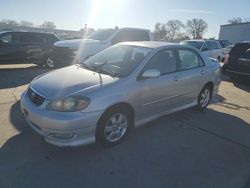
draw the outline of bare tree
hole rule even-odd
[[[14,20],[2,19],[0,22],[0,26],[5,27],[11,27],[9,28],[13,27],[17,27],[18,25],[19,24],[15,21]]]
[[[56,29],[56,26],[54,22],[50,21],[46,21],[41,25],[40,26],[41,28],[46,29]]]
[[[179,20],[169,20],[166,25],[167,35],[167,39],[171,41],[174,41],[177,37],[177,36],[181,34],[181,29],[185,27],[183,23]]]
[[[203,35],[206,31],[208,27],[208,25],[203,19],[199,19],[195,18],[196,19],[189,20],[187,21],[186,28],[188,33],[191,34],[194,39],[201,39]]]
[[[243,22],[242,18],[238,17],[228,20],[228,23],[231,24],[238,24]]]
[[[166,28],[166,24],[161,24],[160,29],[160,40],[165,40],[166,38],[167,31]]]
[[[160,35],[160,29],[161,23],[157,22],[154,26],[155,39],[158,40],[160,40],[161,36]]]
[[[159,22],[157,22],[154,27],[155,27],[154,31],[155,35],[155,40],[164,40],[166,39],[166,35],[167,31],[166,28],[166,24],[163,24]]]
[[[19,24],[20,26],[29,27],[34,27],[34,24],[32,22],[23,20],[22,21],[21,20]]]

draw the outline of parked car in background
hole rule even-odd
[[[230,46],[230,41],[228,40],[218,40],[218,41],[223,49],[224,48],[226,48],[229,44]]]
[[[245,77],[250,78],[250,40],[249,42],[245,42],[237,43],[232,49],[229,53],[228,58],[225,59],[224,64],[222,68],[222,71],[223,73],[232,77]]]
[[[30,84],[28,89],[22,94],[21,101],[21,108],[28,123],[35,131],[44,136],[46,141],[57,146],[74,146],[91,143],[97,141],[109,146],[119,143],[133,127],[137,127],[161,116],[195,106],[202,110],[206,108],[210,100],[218,91],[220,80],[220,67],[218,63],[210,60],[198,50],[184,45],[159,42],[129,42],[118,44],[108,48],[79,64],[55,70],[41,76],[33,80]]]
[[[54,34],[42,33],[32,32],[10,31],[6,31],[4,32],[0,32],[0,64],[3,63],[34,63],[40,65],[44,65],[44,64],[48,66],[49,62],[50,62],[52,49],[53,44],[59,40]]]
[[[54,44],[53,59],[53,64],[51,64],[51,68],[58,67],[66,66],[74,64],[81,62],[90,57],[110,46],[116,44],[120,42],[129,41],[148,41],[152,40],[151,32],[149,30],[133,28],[123,28],[119,29],[118,28],[114,29],[101,29],[94,32],[86,39],[82,39],[62,41],[57,42]]]
[[[224,62],[225,58],[228,58],[228,55],[234,46],[235,45],[229,45],[224,48],[223,49],[223,57],[221,61]]]
[[[223,56],[223,53],[222,48],[219,42],[215,40],[206,40],[200,39],[202,40],[188,40],[181,42],[181,44],[188,45],[190,45],[200,50],[208,57],[216,59],[220,62]]]

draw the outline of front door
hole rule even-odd
[[[208,75],[209,73],[206,66],[205,65],[204,61],[202,59],[195,51],[187,49],[179,49],[178,52],[180,78],[181,92],[181,99],[186,105],[191,104],[191,103],[196,101],[199,94],[202,89],[208,80]]]
[[[13,33],[5,33],[0,36],[0,60],[1,62],[10,61],[15,61],[19,59],[20,57],[20,52],[18,35],[17,35]]]
[[[151,116],[165,111],[169,109],[174,108],[179,105],[178,100],[180,93],[180,89],[179,74],[177,71],[177,65],[176,61],[175,52],[171,50],[162,50],[154,55],[145,67],[142,72],[152,69],[156,69],[160,71],[160,76],[156,78],[151,78],[143,79],[139,80],[140,89],[141,103],[141,119],[143,119]]]

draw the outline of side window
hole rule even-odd
[[[153,56],[146,66],[144,70],[155,69],[159,70],[162,76],[163,75],[168,73],[175,72],[177,70],[176,65],[176,58],[174,52],[171,50],[162,50]]]
[[[31,44],[43,43],[44,42],[40,37],[30,34],[21,34],[20,37],[20,43]]]
[[[201,62],[200,63],[200,59],[196,53],[192,51],[188,50],[179,50],[180,65],[180,69],[183,70],[191,69],[194,68],[199,67]]]
[[[204,42],[203,46],[202,47],[203,52],[204,51],[208,51],[210,48],[208,42]]]
[[[10,44],[14,44],[18,43],[18,36],[14,34],[2,34],[4,35],[0,36],[0,39],[2,43]]]
[[[209,42],[211,49],[212,50],[218,49],[216,43],[211,41],[212,42]]]
[[[215,43],[217,47],[217,49],[221,49],[222,48],[219,42],[215,42]]]

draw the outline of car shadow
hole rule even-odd
[[[4,68],[6,69],[1,68],[0,71],[0,89],[14,88],[16,87],[30,83],[33,79],[39,75],[40,75],[49,71],[51,70],[43,67],[35,66],[28,66],[30,67],[20,68],[21,67],[15,68]]]
[[[94,144],[92,145],[74,148],[61,148],[45,143],[42,137],[32,131],[25,122],[20,110],[20,103],[18,102],[11,107],[10,118],[12,124],[20,133],[12,137],[3,144],[0,150],[0,187],[111,187],[119,184],[119,187],[168,187],[200,187],[201,184],[205,187],[214,187],[211,185],[216,185],[219,187],[243,187],[240,183],[236,184],[238,179],[242,179],[247,183],[247,178],[245,172],[250,169],[250,137],[249,139],[250,128],[249,124],[241,119],[235,116],[209,109],[202,113],[192,109],[186,110],[166,116],[164,116],[137,129],[125,139],[123,143],[112,148],[104,148]]]
[[[227,102],[225,98],[222,96],[218,94],[211,100],[211,103],[216,104],[218,106],[222,106],[222,107],[234,110],[242,110],[240,109],[250,110],[250,106],[243,106],[235,103],[229,102]]]
[[[250,92],[250,79],[244,78],[233,78],[233,79],[228,76],[224,75],[221,74],[221,77],[222,81],[229,82],[233,83],[235,87],[236,87],[247,92]]]

